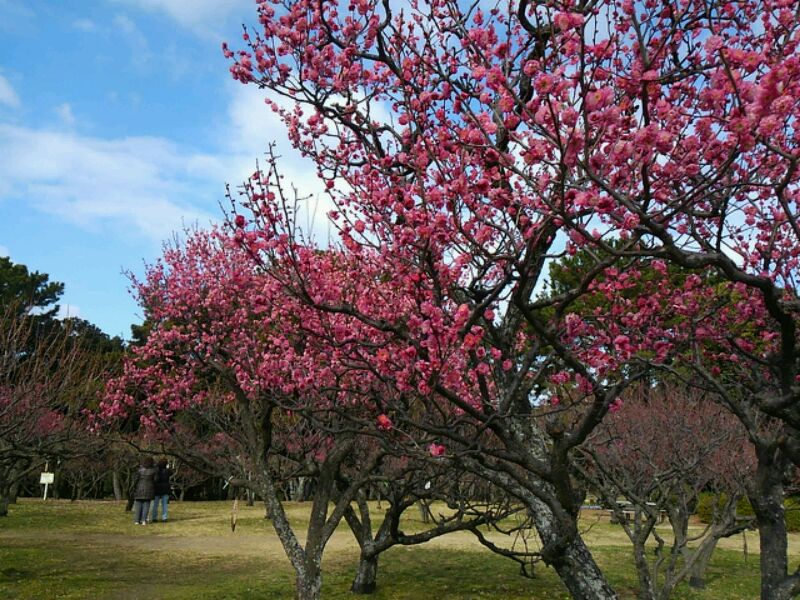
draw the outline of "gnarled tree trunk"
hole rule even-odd
[[[351,585],[351,592],[358,594],[371,594],[376,590],[379,555],[372,552],[366,548],[361,551],[356,575]]]
[[[9,492],[9,504],[16,504],[20,485],[19,481],[15,481],[10,485]]]
[[[115,468],[112,472],[112,485],[114,497],[115,501],[121,501],[123,498],[123,494],[118,470]]]
[[[423,524],[429,524],[431,520],[431,512],[429,507],[427,503],[420,499],[417,503],[420,513],[420,517]]]
[[[0,517],[8,516],[8,511],[10,491],[10,486],[7,477],[0,472]]]
[[[714,540],[710,542],[698,551],[698,555],[691,569],[688,582],[690,587],[697,589],[705,589],[705,574],[712,555],[717,545],[718,538],[714,538]]]
[[[10,501],[9,495],[6,489],[0,488],[0,517],[4,517],[8,515],[9,499]]]
[[[588,549],[580,537],[576,535],[566,547],[560,560],[552,564],[562,581],[569,591],[574,600],[617,600],[617,595],[607,582]]]
[[[315,564],[307,562],[305,568],[296,571],[296,600],[318,600],[321,596],[321,587],[322,581],[320,564]]]
[[[639,596],[640,600],[656,600],[656,593],[650,564],[647,559],[646,548],[646,542],[649,536],[640,534],[632,539],[634,551],[634,561],[639,583]]]
[[[545,547],[549,547],[545,557],[545,562],[554,568],[574,600],[617,600],[617,595],[607,582],[603,574],[579,534],[577,527],[577,516],[573,527],[567,527],[559,521],[547,505],[537,499],[529,503],[536,528]]]
[[[790,600],[800,593],[800,574],[788,575],[788,545],[784,503],[783,475],[788,463],[781,450],[773,444],[761,444],[756,449],[758,461],[754,486],[749,496],[757,521],[760,542],[761,600]]]

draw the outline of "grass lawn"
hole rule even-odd
[[[92,598],[157,599],[233,598],[244,599],[292,599],[293,573],[269,521],[263,519],[263,506],[240,506],[235,534],[230,527],[231,502],[171,503],[169,523],[135,526],[121,504],[95,501],[80,502],[21,500],[0,523],[0,599]],[[467,533],[455,533],[419,547],[391,549],[381,557],[377,592],[370,598],[407,600],[504,599],[544,599],[569,598],[552,570],[538,565],[536,579],[520,578],[516,564],[490,554]],[[709,588],[700,594],[683,587],[674,597],[685,599],[750,599],[758,597],[758,563],[756,534],[748,533],[749,558],[745,559],[741,536],[723,542],[708,571]],[[586,517],[587,539],[598,562],[623,598],[635,598],[636,581],[630,553],[622,530],[604,518]],[[330,599],[354,598],[348,589],[357,561],[357,546],[344,525],[332,537],[325,555],[323,597]],[[302,524],[309,504],[295,504],[288,507],[293,522]],[[791,550],[796,560],[800,553],[800,535],[792,534]],[[420,525],[410,519],[405,528],[416,529]]]

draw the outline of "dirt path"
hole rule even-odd
[[[257,532],[240,530],[235,533],[186,535],[173,535],[163,529],[170,526],[158,524],[148,526],[156,530],[153,535],[132,535],[122,532],[94,533],[51,531],[36,531],[37,542],[45,542],[58,545],[87,544],[97,547],[163,550],[168,551],[182,551],[213,556],[228,555],[260,557],[283,560],[285,556],[279,541],[272,531]],[[457,532],[429,541],[428,546],[434,548],[481,551],[482,548],[471,534],[464,532]],[[584,534],[590,546],[627,546],[629,542],[620,528],[611,529],[604,527],[590,529]],[[759,554],[758,532],[747,532],[744,536],[740,535],[720,541],[719,547],[734,550],[744,550],[746,537],[747,553]],[[350,533],[340,528],[332,537],[328,545],[329,552],[355,554],[357,550]],[[20,543],[24,540],[30,540],[30,532],[10,530],[0,531],[0,540]],[[789,541],[789,554],[795,556],[800,555],[800,534],[791,534]],[[502,540],[502,536],[492,536],[498,541]],[[700,527],[695,527],[697,532],[701,531]]]
[[[126,514],[123,520],[112,503],[52,503],[50,510],[60,511],[63,516],[78,512],[80,517],[68,528],[53,528],[54,523],[32,529],[0,528],[0,546],[4,540],[9,544],[22,545],[34,535],[37,543],[76,546],[88,544],[105,548],[155,549],[212,556],[234,555],[285,560],[283,549],[270,524],[263,519],[263,507],[242,507],[236,531],[231,533],[226,503],[220,503],[210,510],[209,505],[177,504],[173,507],[175,518],[166,524],[157,523],[144,527],[131,525]],[[609,524],[607,511],[585,511],[582,520],[583,534],[589,546],[629,546],[629,542],[620,526]],[[466,551],[483,551],[482,547],[470,532],[455,532],[428,542],[428,547]],[[356,555],[357,547],[347,527],[342,524],[329,541],[329,554]],[[759,554],[758,533],[754,531],[721,540],[719,547],[742,552],[746,544],[748,554]],[[291,520],[304,518],[308,506],[290,504],[286,507]],[[800,534],[794,533],[789,535],[789,552],[792,557],[800,556]],[[514,541],[498,534],[489,534],[494,541],[505,545]],[[669,524],[658,527],[663,537],[669,538]],[[696,533],[703,531],[699,522],[691,528]],[[79,513],[88,510],[97,510],[96,514]],[[533,537],[528,543],[537,544]]]

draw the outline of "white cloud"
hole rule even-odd
[[[9,257],[10,253],[7,247],[0,245],[0,257]]]
[[[97,26],[94,21],[88,18],[78,18],[72,21],[72,27],[81,31],[86,32],[92,32],[97,30]]]
[[[199,35],[210,37],[219,37],[218,27],[234,13],[245,16],[253,20],[255,19],[255,8],[252,0],[115,0],[113,1],[153,12],[161,12],[166,14],[180,25]]]
[[[134,21],[125,15],[120,14],[114,17],[113,22],[116,31],[120,32],[127,41],[131,49],[132,53],[131,63],[137,67],[142,67],[151,59],[152,55],[147,38],[138,27]]]
[[[299,195],[313,197],[302,209],[298,223],[312,232],[319,243],[325,244],[331,234],[326,215],[333,206],[317,176],[314,164],[291,147],[280,119],[264,103],[265,92],[232,82],[226,87],[229,97],[228,110],[214,133],[218,147],[207,153],[180,146],[163,137],[134,137],[111,139],[81,134],[71,129],[44,129],[0,123],[0,197],[0,201],[24,203],[33,209],[57,216],[65,222],[90,230],[111,226],[128,235],[141,236],[159,243],[184,226],[197,222],[202,226],[221,218],[218,205],[223,198],[225,182],[236,188],[254,171],[256,161],[262,158],[270,142],[276,142],[276,153],[280,156],[279,167],[288,191],[294,184]],[[63,123],[68,125],[74,121],[71,104],[64,103],[55,108]]]
[[[74,125],[76,121],[75,117],[72,111],[72,108],[70,104],[65,102],[57,106],[55,110],[59,118],[62,122],[66,126],[70,127]]]
[[[81,316],[80,308],[74,305],[66,304],[61,304],[57,313],[56,318],[60,320],[71,318],[80,318]]]
[[[136,137],[108,140],[69,133],[4,125],[0,125],[0,153],[6,158],[0,164],[0,197],[29,203],[36,209],[59,216],[66,221],[90,229],[106,225],[115,225],[158,241],[169,237],[172,232],[196,221],[205,226],[214,216],[206,210],[214,206],[222,191],[222,165],[216,157],[186,151],[162,138]]]
[[[7,79],[0,74],[0,103],[8,106],[12,108],[18,108],[21,103],[19,97]]]
[[[230,173],[239,177],[230,183],[238,185],[255,170],[256,159],[263,165],[265,154],[270,143],[275,143],[275,152],[279,157],[278,166],[288,193],[294,185],[300,197],[310,197],[309,201],[301,207],[298,222],[306,231],[311,230],[318,242],[325,243],[330,234],[327,214],[334,206],[325,191],[323,183],[317,176],[316,168],[311,160],[302,156],[291,144],[287,138],[285,126],[264,102],[267,92],[251,85],[245,86],[231,81],[229,87],[231,98],[228,109],[228,121],[222,135],[232,157]],[[282,103],[287,101],[275,98]]]
[[[316,242],[326,245],[330,238],[337,235],[327,215],[335,207],[322,182],[317,175],[317,170],[311,159],[304,157],[291,144],[287,137],[286,127],[277,115],[264,103],[268,95],[281,106],[288,109],[293,107],[292,101],[252,85],[228,82],[230,98],[226,125],[221,137],[226,141],[231,156],[235,157],[230,173],[239,173],[240,177],[232,182],[238,184],[253,172],[256,159],[262,162],[270,142],[275,144],[275,154],[279,157],[278,170],[282,174],[286,191],[291,195],[293,187],[297,189],[298,197],[309,199],[300,207],[297,222],[305,232],[312,233]],[[370,106],[370,118],[379,122],[390,123],[392,116],[384,104],[373,102]],[[340,179],[336,184],[338,191],[348,190],[347,184]]]

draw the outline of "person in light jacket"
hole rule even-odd
[[[146,525],[150,504],[154,497],[155,493],[155,486],[154,482],[157,470],[154,466],[154,462],[152,456],[145,456],[142,460],[141,465],[138,470],[134,494],[133,519],[134,524]]]
[[[159,503],[161,506],[161,521],[166,522],[168,518],[168,509],[169,497],[171,490],[171,479],[172,471],[168,466],[167,458],[161,458],[158,463],[156,477],[155,475],[154,490],[155,496],[151,516],[151,522],[156,522],[157,520]]]

